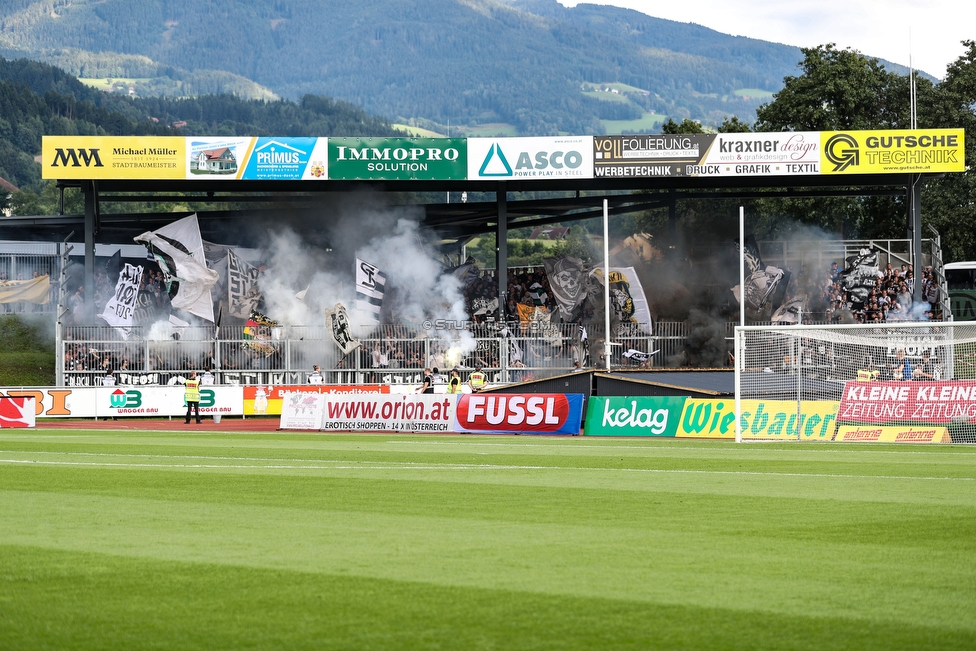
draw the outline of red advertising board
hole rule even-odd
[[[35,401],[34,397],[0,397],[0,428],[30,428],[35,427],[36,420],[35,409]]]
[[[954,380],[950,381],[916,382],[912,381],[892,382],[847,382],[837,416],[839,422],[882,424],[905,421],[936,424],[944,424],[959,420],[976,421],[976,380]]]
[[[484,393],[461,395],[456,406],[456,432],[500,432],[546,434],[579,434],[581,425],[583,398],[582,394],[521,394]]]

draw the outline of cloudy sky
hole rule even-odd
[[[640,0],[585,0],[597,4],[610,4],[631,8],[656,17],[683,22],[696,23],[727,34],[739,35],[803,47],[811,47],[832,42],[842,49],[850,46],[863,54],[908,66],[910,51],[914,67],[941,79],[948,65],[964,53],[962,39],[976,40],[976,10],[971,0],[685,0],[675,2]],[[574,6],[579,0],[559,0],[563,5]]]

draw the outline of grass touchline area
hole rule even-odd
[[[866,649],[976,649],[976,454],[963,447],[783,443],[749,447],[728,442],[534,437],[74,430],[0,430],[0,649],[325,649]]]

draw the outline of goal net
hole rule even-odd
[[[736,327],[735,334],[736,440],[790,440],[912,442],[976,442],[976,322],[911,324]]]

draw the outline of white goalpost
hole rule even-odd
[[[742,326],[735,328],[736,441],[761,440],[920,442],[976,442],[976,322],[951,323],[931,322],[908,322],[895,324],[782,326]]]

